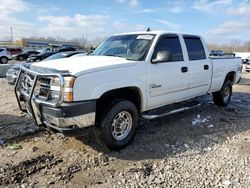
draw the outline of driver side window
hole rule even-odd
[[[166,62],[170,62],[183,61],[183,55],[179,38],[177,35],[166,35],[162,37],[161,37],[156,45],[155,50],[153,54],[152,60],[153,59],[155,59],[157,55],[158,52],[160,52],[164,51],[169,53],[169,60]]]

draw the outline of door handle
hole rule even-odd
[[[204,70],[208,70],[209,69],[209,65],[204,65]]]
[[[181,67],[181,72],[184,73],[188,72],[188,67]]]

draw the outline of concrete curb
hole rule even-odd
[[[0,78],[5,78],[6,77],[6,73],[8,69],[13,65],[11,64],[2,64],[4,65],[0,64]]]

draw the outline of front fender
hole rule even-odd
[[[101,97],[101,96],[107,92],[112,90],[124,88],[129,87],[137,88],[140,94],[141,101],[141,105],[142,109],[145,109],[147,105],[147,93],[145,89],[143,89],[147,87],[146,86],[144,83],[135,83],[135,81],[133,80],[125,80],[123,81],[116,81],[111,83],[107,83],[105,84],[99,85],[94,89],[92,93],[91,98],[95,98],[97,99]]]

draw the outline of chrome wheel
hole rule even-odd
[[[127,137],[131,130],[133,121],[130,113],[126,111],[121,111],[123,112],[118,113],[113,120],[111,128],[113,138],[116,140],[122,140]]]

